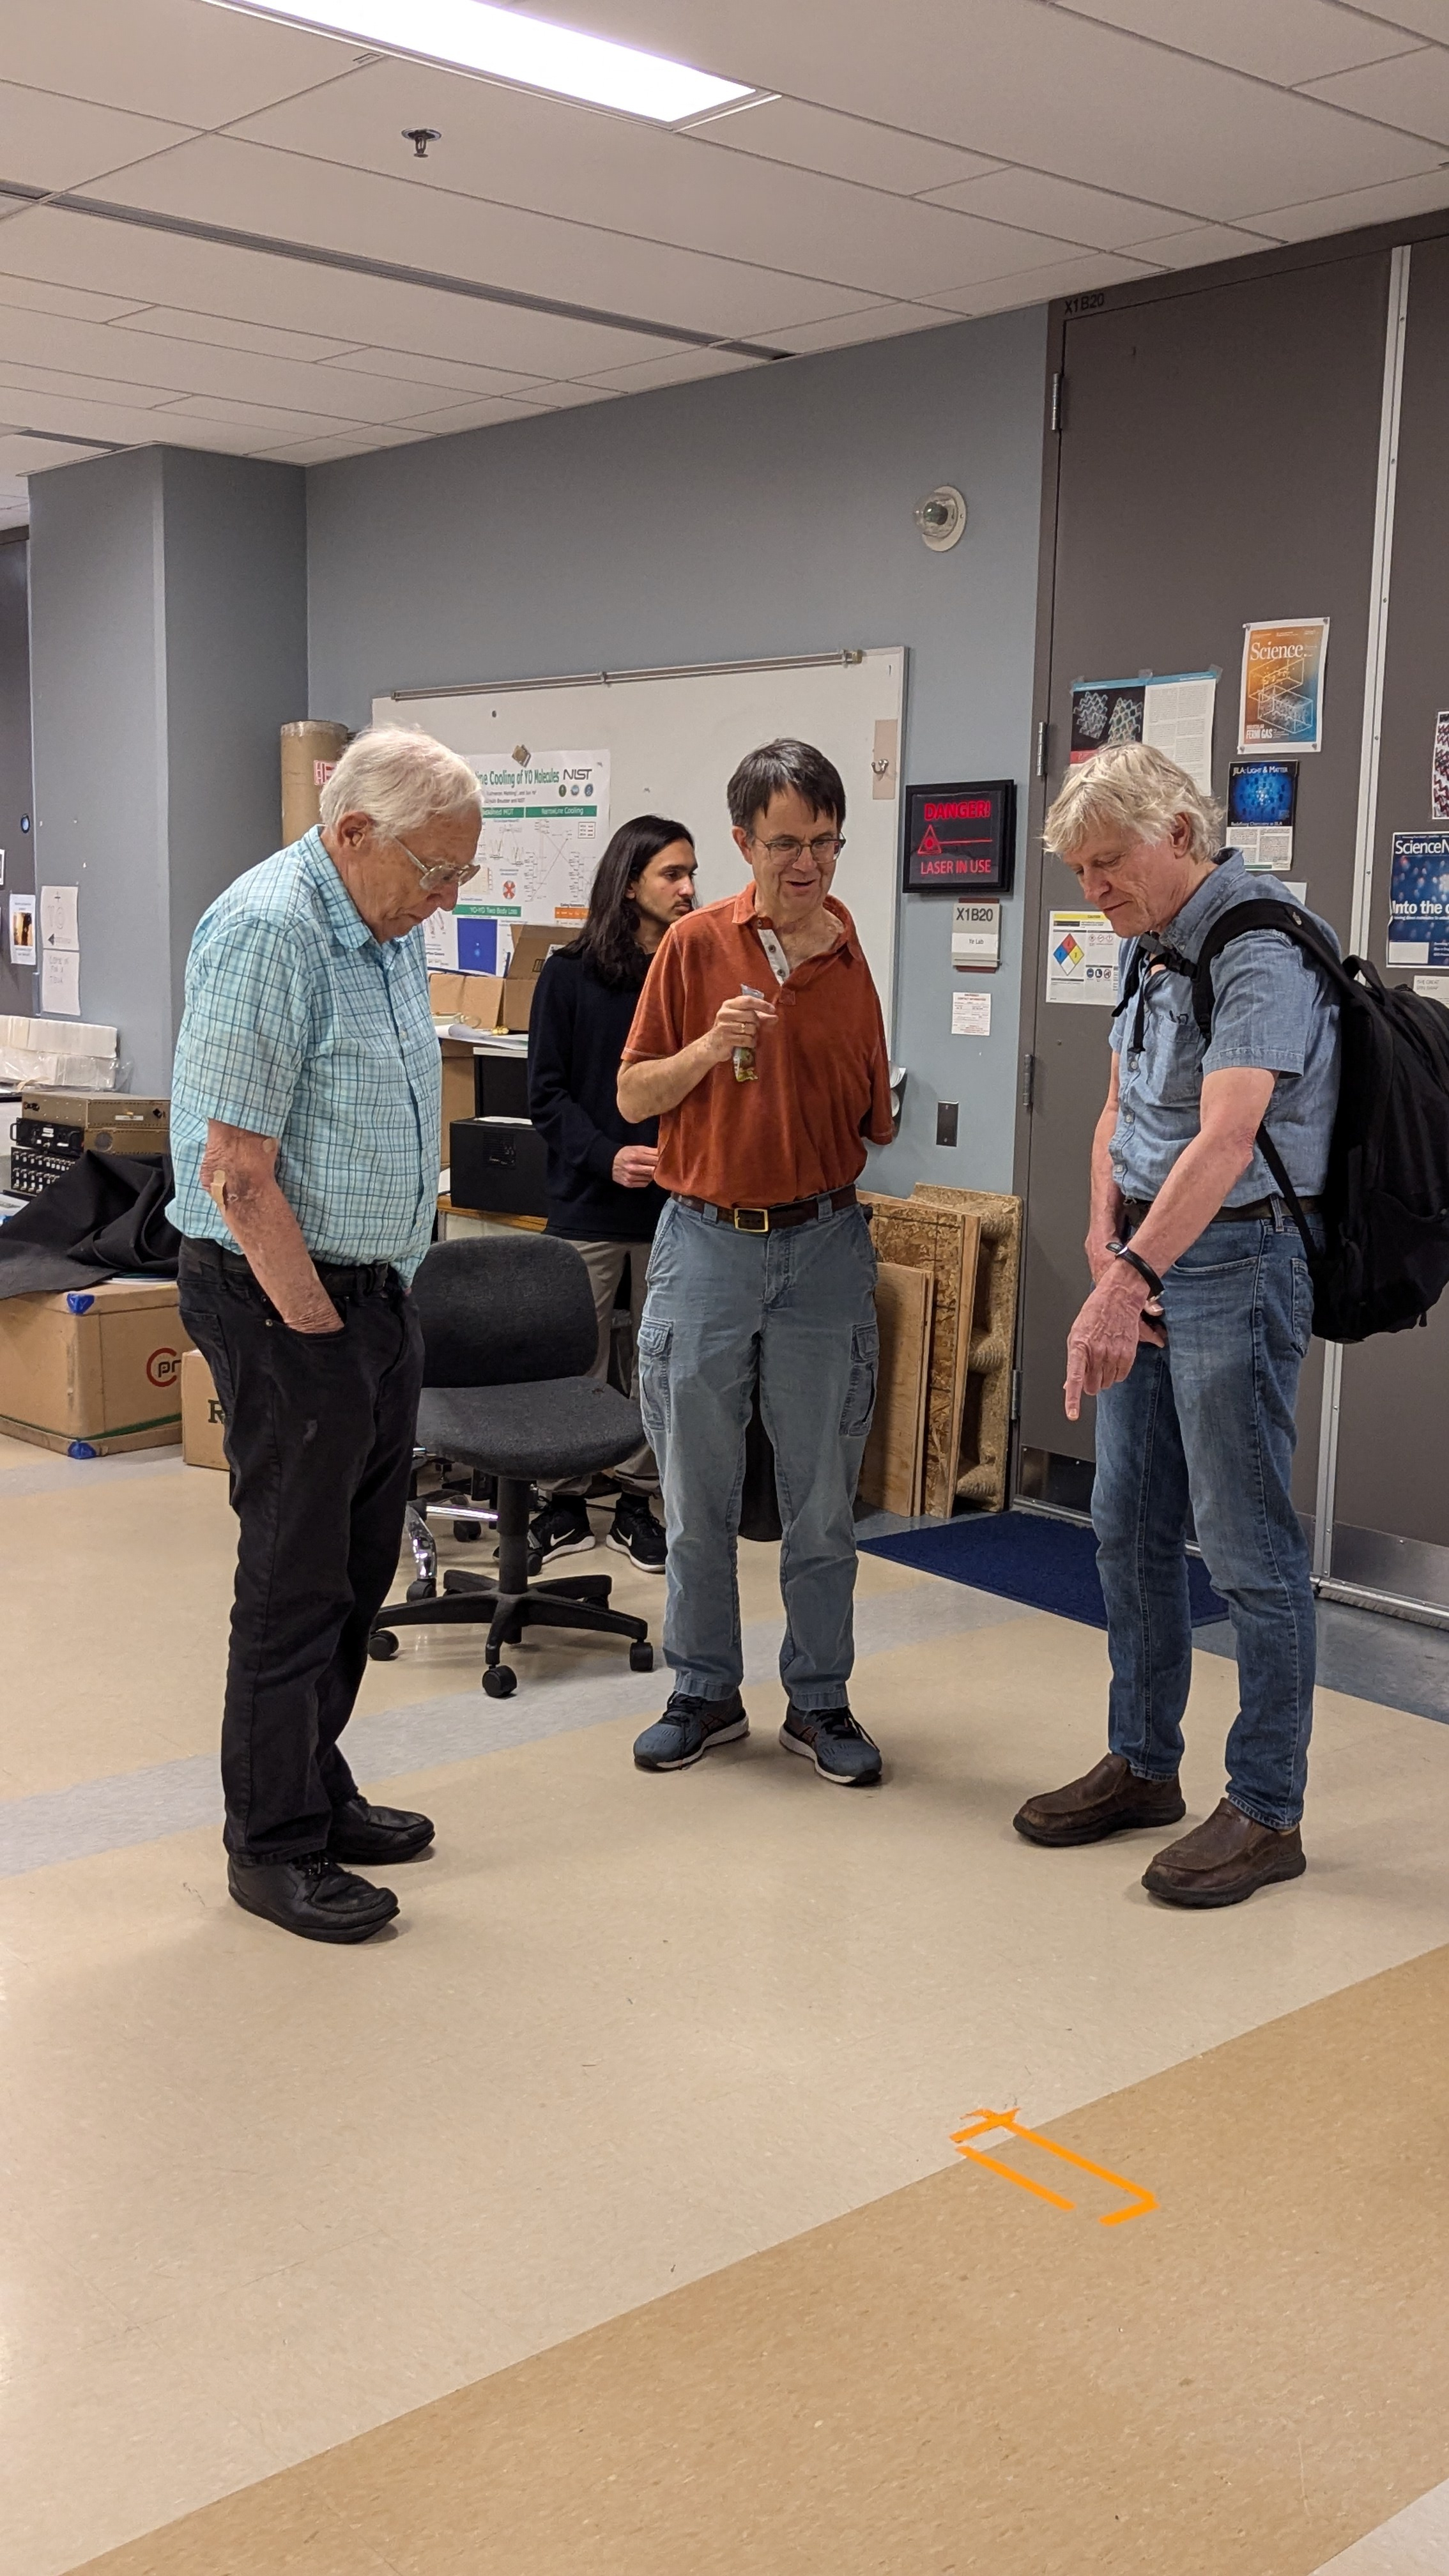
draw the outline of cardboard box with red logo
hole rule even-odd
[[[175,1282],[131,1279],[102,1282],[94,1288],[0,1300],[0,1432],[79,1458],[179,1442],[181,1437],[181,1362],[192,1344],[180,1322]]]
[[[200,1349],[190,1348],[183,1355],[180,1374],[183,1454],[186,1465],[225,1470],[228,1464],[224,1451],[225,1416],[208,1363]]]

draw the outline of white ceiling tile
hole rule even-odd
[[[0,408],[11,412],[32,393],[59,399],[74,399],[82,405],[96,402],[119,403],[138,411],[158,408],[174,397],[170,388],[138,384],[122,375],[111,379],[98,370],[78,373],[20,360],[0,349]]]
[[[1427,48],[1380,64],[1313,84],[1312,96],[1393,124],[1449,145],[1449,50]]]
[[[747,359],[721,351],[698,350],[651,358],[602,373],[590,381],[600,389],[626,394],[666,388],[754,368],[769,363]]]
[[[626,362],[651,344],[626,331],[491,305],[443,293],[101,223],[51,207],[28,212],[0,226],[8,268],[36,280],[117,290],[124,281],[140,301],[224,312],[242,319],[326,332],[385,348],[421,350],[528,376],[566,375]]]
[[[916,196],[994,167],[990,158],[915,133],[811,105],[803,100],[783,97],[731,113],[690,131],[713,145],[851,181],[888,192]]]
[[[1048,302],[1058,297],[1093,291],[1155,274],[1154,264],[1107,253],[1092,253],[1057,261],[1033,270],[1014,273],[962,289],[959,296],[950,298],[953,310],[961,317],[979,316],[991,312],[1022,309]]]
[[[330,417],[382,423],[409,416],[419,405],[419,389],[406,381],[260,356],[244,350],[147,333],[143,329],[72,321],[0,307],[0,363],[21,362],[69,377],[79,392],[91,376],[134,387],[134,401],[164,401],[193,393],[224,401],[258,402],[281,410],[322,411]]]
[[[252,452],[273,462],[294,463],[306,466],[336,461],[355,455],[421,443],[425,433],[409,430],[392,430],[384,435],[364,437],[356,433],[258,447]]]
[[[470,81],[457,81],[440,97],[435,78],[419,85],[416,67],[393,62],[356,75],[322,95],[247,121],[229,144],[249,143],[267,155],[251,178],[222,179],[220,163],[205,159],[207,189],[245,191],[253,211],[220,219],[256,224],[260,192],[273,197],[272,154],[287,154],[274,189],[288,229],[315,240],[320,208],[340,190],[351,227],[361,172],[377,180],[375,227],[411,245],[393,254],[433,266],[456,265],[469,243],[468,266],[509,249],[508,210],[620,237],[625,249],[606,258],[610,277],[638,277],[631,309],[659,311],[663,283],[640,305],[654,244],[861,287],[871,295],[923,292],[958,270],[949,211],[737,150],[722,150],[705,141]],[[427,120],[442,130],[442,139],[419,164],[400,141],[401,128]],[[982,166],[967,155],[949,154],[953,177]],[[923,185],[942,155],[927,146]]]
[[[958,312],[911,302],[880,305],[787,330],[776,335],[780,343],[794,354],[804,355],[896,337],[949,324],[959,324],[962,317]]]
[[[314,334],[232,319],[223,315],[152,305],[133,309],[124,319],[124,325],[151,335],[245,351],[305,363],[357,356],[355,343]],[[0,301],[4,301],[3,284],[0,280]]]
[[[29,514],[28,486],[21,475],[8,473],[4,464],[8,443],[0,437],[0,528],[24,527],[28,524]]]
[[[1246,255],[1274,246],[1276,237],[1265,231],[1255,232],[1243,227],[1205,225],[1190,227],[1125,245],[1133,257],[1167,269],[1180,269]]]
[[[27,277],[0,273],[0,307],[9,306],[76,319],[106,322],[148,309],[134,299],[99,293]],[[0,227],[0,246],[10,239],[8,231]]]
[[[1292,206],[1256,211],[1251,219],[1254,228],[1279,241],[1304,241],[1367,225],[1392,222],[1449,208],[1449,170],[1439,169],[1420,179],[1401,181],[1388,186],[1323,196]]]
[[[192,0],[65,0],[14,0],[5,12],[4,63],[9,81],[201,128],[217,125],[318,83],[336,78],[361,57],[363,48]]]
[[[434,386],[461,396],[473,394],[480,400],[501,396],[511,398],[529,389],[531,379],[521,374],[398,350],[373,347],[348,351],[344,362],[348,374],[371,374],[410,385],[421,393]]]
[[[73,444],[51,438],[41,439],[0,428],[0,473],[10,478],[32,474],[56,465],[95,455],[98,449],[81,440]],[[0,419],[4,416],[5,406],[0,402]]]
[[[1102,249],[1117,248],[1149,231],[1173,228],[1173,217],[1187,218],[1195,209],[1161,206],[1093,189],[1040,172],[1004,168],[994,174],[956,186],[933,201],[1077,244]]]
[[[1418,38],[1393,27],[1375,23],[1333,0],[1240,0],[1195,0],[1187,15],[1180,0],[1058,0],[1070,13],[1158,40],[1181,51],[1285,85],[1307,82],[1411,48]]]
[[[1232,222],[1260,189],[1265,167],[1283,172],[1285,198],[1338,186],[1372,185],[1426,167],[1421,146],[1377,125],[1331,113],[1321,101],[1286,92],[1034,0],[896,0],[885,23],[876,0],[832,0],[828,43],[821,41],[816,12],[770,0],[732,0],[727,17],[711,0],[573,0],[570,20],[684,56],[710,70],[727,56],[733,77],[895,126],[925,131],[989,157],[1061,174],[1147,198]],[[1188,26],[1196,0],[1180,2]]]
[[[526,402],[505,401],[494,398],[431,408],[417,407],[409,414],[406,427],[420,437],[437,437],[490,426],[531,416],[548,406],[537,399]]]
[[[719,336],[812,317],[838,302],[838,288],[856,283],[849,274],[825,284],[652,240],[631,239],[584,224],[466,199],[334,164],[325,170],[301,155],[209,136],[189,143],[140,171],[122,174],[99,192],[116,201],[467,277],[668,323],[674,319]],[[965,220],[872,198],[890,219],[903,215],[940,226],[963,225]]]
[[[0,168],[5,178],[29,186],[65,190],[166,149],[193,133],[190,127],[19,86],[9,79],[0,82]],[[7,22],[3,58],[9,71],[9,27]]]
[[[1449,0],[1354,0],[1358,11],[1376,21],[1389,23],[1393,29],[1406,28],[1435,41],[1449,44]]]
[[[341,424],[337,416],[319,407],[313,414],[245,402],[229,402],[205,394],[174,399],[153,414],[159,436],[186,444],[189,423],[210,423],[256,440],[264,437],[299,440],[336,434]]]
[[[0,392],[0,420],[83,442],[88,439],[116,445],[147,445],[156,443],[162,411],[135,402],[132,388],[122,387],[118,399],[97,398],[89,391],[54,394],[33,390]]]

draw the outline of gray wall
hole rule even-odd
[[[923,779],[1028,775],[1045,361],[1045,312],[1036,309],[316,468],[308,476],[311,712],[361,725],[376,694],[394,686],[519,678],[564,671],[802,653],[855,642],[909,646],[905,775]],[[1020,971],[1019,904],[1009,901],[989,1040],[951,1038],[950,902],[903,898],[897,1049],[911,1073],[902,1139],[872,1162],[873,1179],[904,1192],[917,1177],[995,1188],[1010,1187]],[[969,531],[952,554],[931,556],[912,525],[913,504],[939,481],[957,482],[969,498]],[[960,1148],[934,1146],[936,1100],[961,1102]]]
[[[0,1014],[32,1015],[34,1007],[34,974],[10,966],[8,940],[8,895],[31,890],[34,884],[34,836],[21,830],[21,816],[30,817],[32,807],[27,572],[28,549],[24,540],[0,535],[0,848],[5,854],[4,886],[0,891]]]
[[[278,726],[305,710],[305,488],[301,469],[157,448],[61,467],[31,480],[31,567],[37,879],[80,887],[81,1016],[119,1026],[124,1082],[143,1091],[168,1089],[187,947],[198,914],[233,876],[273,850],[279,841]]]

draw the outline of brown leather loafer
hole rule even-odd
[[[1092,1843],[1127,1830],[1168,1825],[1181,1820],[1186,1811],[1177,1776],[1159,1781],[1135,1776],[1124,1757],[1109,1753],[1089,1773],[1059,1790],[1030,1798],[1012,1820],[1016,1831],[1035,1843],[1056,1848]]]
[[[1156,1897],[1186,1908],[1212,1908],[1241,1903],[1262,1887],[1302,1875],[1307,1867],[1298,1826],[1283,1832],[1268,1828],[1243,1815],[1225,1796],[1211,1818],[1153,1858],[1141,1884]]]

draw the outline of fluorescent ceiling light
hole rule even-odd
[[[667,123],[677,123],[750,96],[750,85],[729,82],[622,44],[527,17],[484,0],[212,0],[217,4],[361,41],[374,47]]]

